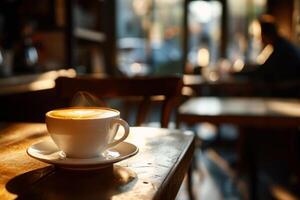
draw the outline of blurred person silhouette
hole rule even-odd
[[[300,50],[294,45],[289,41],[279,34],[274,17],[270,15],[262,15],[259,19],[261,30],[261,37],[263,45],[263,49],[257,59],[258,65],[250,67],[245,67],[241,72],[235,73],[235,75],[242,76],[246,76],[253,80],[261,81],[266,82],[276,82],[281,81],[296,80],[300,78]]]

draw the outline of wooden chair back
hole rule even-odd
[[[140,126],[145,120],[152,100],[160,98],[162,104],[160,116],[160,123],[161,127],[167,127],[170,119],[170,116],[178,101],[181,94],[182,85],[183,85],[181,77],[141,77],[127,78],[123,77],[113,78],[78,77],[73,78],[61,77],[56,80],[56,88],[58,96],[64,103],[70,103],[73,97],[80,92],[91,94],[101,100],[113,98],[119,98],[127,100],[129,99],[140,100],[138,105],[135,125]]]

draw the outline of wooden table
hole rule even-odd
[[[213,81],[210,81],[203,78],[203,76],[199,75],[190,75],[184,74],[183,79],[184,87],[183,94],[189,96],[225,96],[247,96],[251,95],[255,93],[256,87],[253,83],[246,79],[239,78],[233,77],[228,77]]]
[[[244,156],[243,160],[247,159],[250,177],[250,199],[256,199],[257,168],[256,163],[256,159],[254,153],[255,151],[253,145],[247,145],[245,137],[249,132],[249,136],[255,134],[248,130],[249,127],[258,129],[265,128],[284,128],[297,131],[300,125],[300,100],[296,99],[264,98],[252,98],[230,97],[226,98],[214,97],[195,97],[189,99],[178,108],[177,124],[185,123],[190,125],[203,122],[209,122],[218,125],[224,123],[230,123],[239,126],[244,134],[242,134],[243,142],[238,143],[238,149],[239,153],[243,152],[247,152],[247,156]],[[240,154],[239,156],[240,160],[242,157]],[[291,148],[291,152],[295,150]]]
[[[131,158],[120,162],[109,168],[96,171],[90,171],[84,172],[63,170],[41,162],[29,157],[26,153],[26,149],[32,144],[47,138],[45,124],[21,123],[8,124],[2,123],[0,127],[0,199],[110,199],[174,199],[182,182],[184,175],[187,170],[192,159],[194,147],[194,138],[192,134],[188,132],[181,132],[177,130],[173,130],[157,128],[135,127],[131,128],[130,136],[127,141],[139,147],[139,153]]]
[[[237,76],[230,76],[224,77],[214,81],[205,80],[201,75],[184,75],[183,78],[184,86],[185,86],[183,94],[189,96],[213,96],[232,97],[230,96],[249,97],[253,96],[262,97],[300,97],[300,80],[290,80],[278,82],[274,83],[275,82],[254,81],[249,79],[245,77]]]
[[[76,71],[73,69],[62,69],[60,70],[55,70],[36,74],[18,75],[4,78],[0,78],[0,121],[18,121],[22,122],[27,121],[44,122],[44,113],[52,109],[56,108],[56,101],[52,101],[56,96],[56,92],[54,88],[55,84],[55,79],[63,76],[68,77],[72,77],[76,76]]]
[[[62,69],[60,70],[55,70],[42,73],[38,74],[34,74],[22,75],[15,76],[4,78],[0,78],[0,96],[2,96],[21,93],[26,93],[38,91],[51,89],[54,88],[55,84],[55,79],[62,76],[71,77],[75,77],[77,72],[73,69]]]
[[[242,126],[263,127],[299,127],[300,123],[300,100],[296,99],[265,98],[250,98],[230,97],[226,98],[214,97],[194,97],[196,98],[191,98],[179,107],[178,116],[178,121],[188,123],[190,124],[202,122],[210,122],[215,124],[226,123],[231,123]]]

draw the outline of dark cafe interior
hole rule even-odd
[[[0,0],[0,199],[39,199],[43,200],[62,199],[117,199],[236,200],[300,200],[300,0],[87,0]]]

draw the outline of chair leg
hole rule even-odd
[[[192,161],[191,165],[189,167],[187,174],[187,187],[189,198],[190,200],[194,200],[195,199],[193,191],[193,162],[195,161]]]

